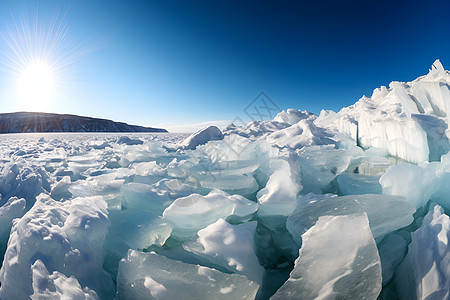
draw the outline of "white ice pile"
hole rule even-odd
[[[357,142],[361,147],[377,147],[387,149],[390,155],[395,156],[414,163],[420,163],[431,160],[439,160],[440,156],[450,150],[447,134],[450,114],[450,73],[444,69],[440,61],[436,60],[428,74],[410,82],[392,82],[387,89],[383,86],[374,90],[371,97],[363,97],[352,106],[344,108],[338,113],[322,111],[316,123],[324,125],[326,128],[346,134]]]
[[[377,88],[371,98],[363,97],[357,103],[338,112],[323,111],[318,115],[293,109],[280,112],[273,120],[256,121],[240,126],[232,124],[221,132],[217,127],[210,127],[193,134],[40,134],[0,135],[0,299],[271,299],[443,299],[449,297],[450,264],[448,243],[450,200],[450,151],[449,135],[450,75],[437,60],[428,74],[408,83],[392,82],[389,88]]]

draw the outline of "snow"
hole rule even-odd
[[[134,299],[215,298],[219,299],[320,298],[391,299],[448,298],[448,241],[450,201],[450,132],[449,127],[450,73],[436,60],[428,74],[410,82],[393,82],[387,87],[376,88],[370,97],[363,97],[356,103],[337,112],[323,110],[319,115],[291,108],[280,112],[273,120],[255,121],[239,126],[232,124],[222,131],[210,126],[192,135],[159,133],[78,133],[16,134],[0,135],[0,299],[51,299],[55,298],[86,299]]]
[[[218,221],[197,232],[198,238],[184,243],[183,246],[186,250],[194,253],[232,272],[245,275],[254,282],[261,283],[264,268],[260,265],[254,251],[254,238],[257,222],[249,222],[242,224],[233,226],[220,218]]]

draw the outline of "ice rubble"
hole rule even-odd
[[[190,136],[179,134],[52,134],[0,136],[0,252],[4,261],[0,273],[0,299],[41,298],[159,299],[179,297],[240,298],[247,299],[337,297],[379,299],[446,297],[448,290],[448,253],[447,249],[450,167],[448,117],[450,75],[437,60],[428,74],[408,83],[392,82],[389,88],[377,88],[371,97],[363,97],[356,104],[337,112],[323,111],[318,115],[292,109],[280,112],[273,120],[255,121],[243,126],[230,125],[224,131],[211,127]]]

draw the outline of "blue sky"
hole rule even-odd
[[[317,113],[322,109],[338,110],[355,102],[363,95],[370,95],[373,89],[394,80],[408,81],[425,74],[435,59],[440,58],[444,66],[450,69],[450,22],[448,1],[242,1],[150,1],[50,0],[30,1],[13,0],[0,2],[0,32],[12,25],[12,14],[16,20],[21,17],[33,27],[38,7],[38,25],[45,29],[53,16],[58,16],[64,25],[70,26],[59,52],[49,58],[58,61],[65,55],[71,56],[69,63],[55,77],[62,83],[50,102],[34,105],[16,99],[15,81],[20,74],[11,74],[6,66],[0,70],[0,112],[41,109],[49,112],[68,113],[100,117],[142,125],[156,125],[171,128],[175,125],[234,119],[245,115],[243,109],[262,91],[266,92],[280,108],[304,109]],[[9,52],[4,40],[0,41],[0,53]]]

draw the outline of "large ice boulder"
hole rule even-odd
[[[126,299],[134,300],[153,299],[165,299],[169,300],[176,299],[254,299],[260,285],[249,280],[244,276],[236,274],[228,274],[209,268],[197,265],[193,265],[170,259],[152,252],[146,253],[130,250],[125,258],[120,262],[119,271],[117,279],[117,300]]]
[[[302,236],[303,244],[299,252],[299,256],[287,282],[271,298],[272,300],[281,299],[371,299],[376,300],[381,290],[381,266],[377,248],[370,229],[367,214],[363,214],[343,216],[328,216],[320,217],[315,225]]]
[[[417,208],[424,207],[430,199],[442,206],[446,209],[450,209],[450,201],[448,197],[450,190],[450,186],[448,183],[450,179],[450,155],[446,154],[441,157],[441,162],[424,163],[420,165],[404,164],[392,167],[379,179],[382,186],[384,194],[395,195],[400,195],[405,197]]]
[[[32,267],[39,259],[49,273],[49,281],[60,273],[66,277],[75,276],[83,289],[95,291],[101,298],[110,297],[114,287],[111,277],[103,271],[103,243],[110,224],[107,216],[106,203],[101,197],[78,198],[63,202],[55,201],[47,195],[42,194],[37,197],[35,205],[20,219],[14,222],[0,273],[0,299],[27,299],[34,293],[33,286],[33,271]],[[39,276],[43,281],[44,270],[41,265]],[[38,263],[37,267],[42,264]]]
[[[185,240],[195,235],[198,230],[204,228],[222,218],[232,217],[238,219],[245,220],[251,216],[258,210],[258,204],[238,195],[231,195],[219,190],[213,190],[205,196],[198,194],[192,194],[186,197],[181,197],[176,200],[164,211],[163,215],[164,219],[168,220],[173,226],[173,235],[183,240]]]
[[[450,267],[449,263],[450,253],[450,218],[445,214],[443,209],[438,205],[432,204],[428,213],[423,220],[422,226],[416,231],[411,234],[411,243],[409,244],[408,253],[406,257],[399,267],[396,276],[397,289],[399,293],[400,299],[448,299],[450,295]]]
[[[189,150],[193,150],[197,148],[197,146],[205,144],[210,141],[217,140],[222,140],[224,137],[222,133],[218,127],[214,126],[210,126],[208,127],[200,130],[194,133],[185,139],[185,140],[178,144],[178,148],[181,149]]]
[[[246,275],[250,280],[261,283],[264,269],[259,263],[258,259],[255,254],[254,248],[255,246],[254,239],[257,222],[249,222],[238,225],[232,225],[220,218],[218,221],[197,232],[198,238],[184,243],[183,248],[200,256],[213,264],[218,265],[234,273]]]
[[[414,208],[404,197],[372,194],[366,194],[364,195],[353,195],[338,197],[319,195],[320,196],[309,195],[306,197],[301,197],[299,204],[293,213],[287,218],[286,227],[292,235],[294,240],[300,244],[300,237],[303,233],[314,225],[321,216],[334,216],[356,214],[367,213],[374,239],[380,237],[388,233],[406,226],[410,224],[413,220]]]

